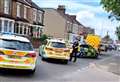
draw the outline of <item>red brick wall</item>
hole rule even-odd
[[[39,47],[41,44],[42,43],[38,40],[36,39],[31,41],[33,45],[34,48],[39,48]]]

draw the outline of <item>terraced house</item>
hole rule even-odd
[[[45,26],[44,33],[48,35],[49,36],[53,37],[54,38],[62,38],[66,40],[70,40],[68,41],[72,42],[73,37],[80,36],[80,33],[83,31],[80,29],[84,29],[86,27],[84,26],[76,20],[76,15],[70,15],[66,13],[66,9],[64,5],[59,5],[57,9],[51,8],[43,8],[45,12],[44,19]]]
[[[0,0],[0,32],[10,32],[24,35],[33,37],[38,38],[39,38],[42,32],[43,28],[44,24],[43,26],[44,11],[31,0]]]

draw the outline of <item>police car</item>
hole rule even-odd
[[[17,34],[5,33],[1,33],[0,36],[0,68],[14,69],[18,69],[27,70],[32,73],[34,73],[36,68],[36,63],[37,55],[33,48],[32,44],[30,42],[27,38],[21,36],[15,35]]]
[[[47,58],[55,59],[59,59],[65,61],[63,62],[67,64],[70,57],[70,50],[71,49],[67,48],[65,41],[57,39],[51,39],[47,40],[47,41],[46,45],[44,45],[40,46],[40,48],[39,53],[43,60],[44,59],[49,59]]]

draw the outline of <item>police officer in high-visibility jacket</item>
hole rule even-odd
[[[78,41],[75,41],[73,44],[72,49],[73,47],[72,53],[70,55],[70,60],[71,62],[74,57],[74,61],[72,62],[76,62],[77,58],[78,48],[79,50],[79,45]]]

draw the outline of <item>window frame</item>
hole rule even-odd
[[[33,8],[33,21],[37,21],[37,9]]]
[[[6,14],[10,14],[10,4],[11,0],[4,0],[4,13]]]
[[[17,2],[17,6],[16,15],[17,17],[21,17],[21,3]]]

